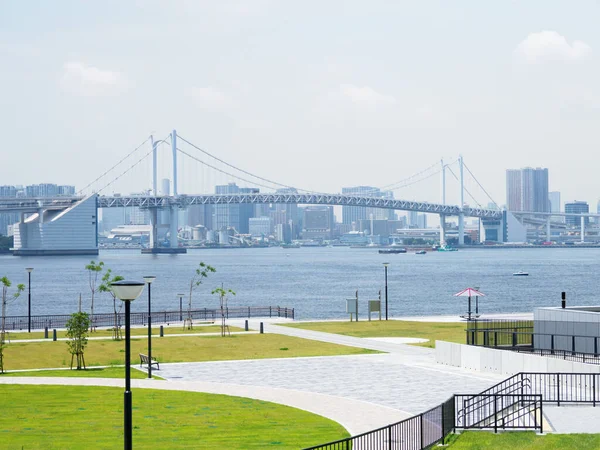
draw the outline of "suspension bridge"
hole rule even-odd
[[[377,193],[348,194],[315,192],[284,184],[253,174],[219,158],[186,139],[173,130],[166,138],[157,141],[150,137],[72,197],[0,199],[0,212],[17,211],[21,213],[21,220],[15,227],[15,254],[25,255],[48,254],[98,254],[98,209],[133,207],[149,210],[152,224],[151,249],[147,252],[185,252],[178,246],[178,211],[197,205],[272,204],[295,204],[362,207],[436,214],[440,217],[440,243],[445,241],[446,217],[453,216],[458,217],[458,244],[464,245],[464,217],[482,218],[498,225],[505,219],[503,213],[461,158],[449,165],[443,161],[400,181],[377,189]],[[184,194],[179,192],[178,156],[200,164],[204,175],[210,171],[251,186],[250,192],[229,194]],[[435,203],[382,197],[380,192],[397,190],[429,179],[437,174],[441,175],[441,203]],[[120,181],[132,178],[132,172],[151,160],[152,188],[136,195],[103,195]],[[481,207],[465,185],[464,169],[475,183],[494,205],[494,209]],[[449,171],[459,184],[460,200],[458,205],[446,204],[446,176]],[[172,192],[159,194],[158,171],[170,166],[168,175],[172,182]],[[170,249],[158,248],[158,226],[168,226],[170,233]],[[159,148],[169,146],[171,161],[159,161]],[[468,206],[465,201],[466,193],[476,206]],[[457,162],[459,176],[451,168]],[[179,144],[186,145],[185,149],[179,148]],[[260,192],[261,188],[273,192]],[[192,178],[200,178],[192,172]],[[144,150],[149,143],[150,150]]]

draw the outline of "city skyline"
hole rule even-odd
[[[151,133],[161,140],[174,128],[195,143],[249,171],[303,189],[336,193],[342,186],[363,185],[381,187],[407,177],[442,159],[451,161],[460,154],[497,203],[504,203],[504,170],[511,167],[542,166],[554,173],[549,189],[562,192],[562,198],[598,202],[592,164],[581,164],[592,159],[600,142],[595,126],[600,99],[598,84],[600,35],[594,19],[600,11],[597,3],[583,0],[576,8],[557,2],[432,2],[344,2],[343,8],[319,2],[265,2],[111,2],[100,4],[61,1],[49,3],[5,2],[0,20],[0,55],[5,63],[0,78],[0,95],[10,107],[0,112],[8,149],[4,166],[19,169],[2,171],[3,184],[28,183],[50,177],[83,187],[141,143]],[[433,201],[440,200],[440,181],[435,176],[426,183],[394,191],[395,198]],[[459,203],[456,182],[449,176],[448,202]],[[148,189],[148,182],[125,182],[122,192]],[[220,180],[210,184],[225,184],[231,180]],[[479,202],[488,202],[479,191]]]

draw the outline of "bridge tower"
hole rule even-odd
[[[460,180],[460,210],[458,218],[458,245],[464,245],[464,174],[463,159],[462,155],[459,155]]]
[[[442,201],[442,205],[445,206],[446,204],[446,178],[445,169],[446,167],[442,158],[441,163],[442,180],[441,187]],[[445,214],[441,213],[440,216],[440,245],[445,245]]]
[[[172,176],[173,182],[173,195],[169,200],[168,205],[164,208],[168,208],[169,216],[168,223],[170,238],[169,240],[170,248],[161,248],[158,244],[158,229],[161,225],[160,220],[159,208],[156,207],[150,208],[152,229],[151,232],[151,244],[149,249],[142,249],[142,253],[186,253],[186,248],[179,248],[178,241],[178,204],[177,200],[178,194],[177,161],[177,134],[175,129],[170,135],[171,141],[173,168]],[[154,141],[153,136],[150,137],[153,157],[153,194],[155,197],[159,195],[158,188],[157,171],[158,165],[157,161],[158,145],[161,141]]]

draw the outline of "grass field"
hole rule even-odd
[[[4,376],[25,377],[70,377],[93,378],[124,378],[125,376],[124,367],[109,367],[105,368],[90,368],[83,370],[42,370],[19,372],[5,372],[4,374],[0,374],[0,377]],[[136,369],[131,369],[131,379],[143,379],[147,378],[147,372],[143,372]],[[154,375],[153,375],[153,379],[163,379]]]
[[[301,410],[272,403],[244,398],[189,392],[136,389],[133,393],[133,444],[135,448],[178,449],[297,449],[345,437],[349,434],[338,424],[328,419]],[[123,389],[117,388],[78,386],[21,386],[0,385],[3,418],[0,427],[0,449],[114,449],[123,447]]]
[[[390,321],[328,322],[313,322],[286,324],[284,326],[345,335],[364,338],[369,337],[411,337],[428,339],[430,341],[420,344],[414,344],[433,348],[435,345],[435,340],[441,340],[460,343],[465,343],[466,336],[465,331],[466,327],[464,323],[432,322],[400,321],[392,320]]]
[[[537,435],[533,432],[508,432],[497,434],[486,432],[464,432],[456,437],[448,447],[452,450],[478,450],[499,449],[522,450],[549,450],[553,449],[568,450],[596,450],[600,449],[600,434],[548,434],[543,436]]]
[[[152,342],[152,354],[161,362],[190,362],[253,359],[360,354],[377,353],[369,350],[273,334],[242,334],[227,337],[215,336],[195,336],[155,338]],[[4,351],[4,362],[5,370],[70,367],[71,358],[65,341],[38,342],[9,343]],[[89,341],[85,354],[86,367],[124,365],[124,341],[102,340]],[[131,344],[132,364],[139,364],[139,353],[147,353],[147,341],[143,339],[132,339]]]
[[[212,333],[220,333],[220,325],[204,324],[194,324],[193,329],[189,330],[180,325],[176,326],[172,325],[169,326],[163,325],[164,335],[173,334],[189,334]],[[40,339],[44,338],[44,331],[35,331],[30,333],[21,331],[16,332],[10,331],[9,336],[11,340]],[[110,338],[112,335],[112,331],[110,328],[102,327],[93,332],[89,333],[89,337],[105,337]],[[131,336],[147,336],[147,327],[131,327]],[[158,337],[160,325],[152,325],[152,335]],[[57,338],[66,338],[66,330],[57,330]],[[230,326],[230,331],[241,332],[243,328]],[[52,340],[52,330],[49,329],[48,340]],[[124,328],[122,328],[122,333],[124,337]]]

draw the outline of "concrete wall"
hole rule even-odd
[[[595,353],[594,338],[600,337],[600,307],[571,307],[567,308],[553,307],[545,307],[534,309],[534,330],[536,334],[534,342],[536,348],[548,349],[552,348],[550,335],[554,335],[554,349],[573,351],[572,335],[581,336],[575,338],[575,352]]]
[[[555,358],[538,356],[524,353],[519,353],[506,350],[498,350],[490,348],[480,347],[442,341],[436,341],[435,355],[437,363],[474,370],[505,375],[511,375],[521,372],[559,372],[582,373],[600,373],[600,366],[576,362]]]

